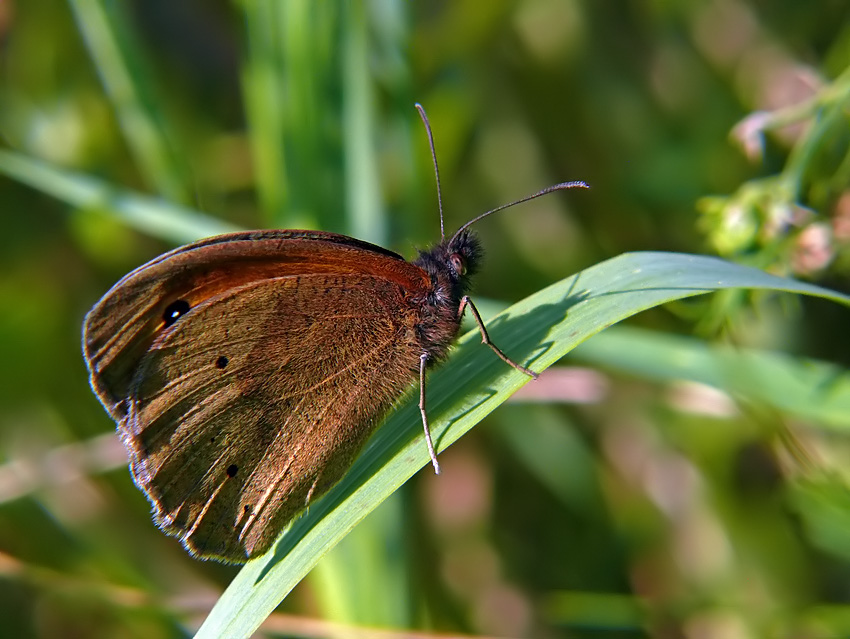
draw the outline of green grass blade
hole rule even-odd
[[[58,168],[49,164],[17,153],[0,150],[0,173],[12,178],[76,207],[107,212],[139,231],[175,244],[183,244],[203,237],[240,230],[234,226],[194,210],[167,202],[157,198],[140,195],[113,186],[109,183],[80,173]]]
[[[304,228],[343,229],[343,199],[337,187],[341,182],[342,151],[339,144],[339,112],[333,101],[326,98],[340,92],[338,43],[340,10],[336,4],[297,0],[278,2],[274,0],[241,0],[240,5],[245,16],[247,49],[243,72],[243,90],[260,203],[269,224],[280,228]]]
[[[269,223],[275,222],[299,228],[308,226],[312,223],[309,217],[301,219],[301,212],[293,212],[289,206],[290,186],[284,144],[285,92],[283,68],[278,53],[282,37],[279,31],[279,4],[265,0],[243,0],[240,5],[244,13],[246,52],[242,75],[243,94],[256,179],[256,188],[262,209]]]
[[[762,288],[819,296],[850,306],[850,298],[819,287],[782,278],[714,258],[668,253],[631,253],[603,262],[523,300],[487,324],[492,338],[508,355],[538,371],[550,366],[584,340],[620,320],[665,302],[728,288]],[[428,462],[414,396],[402,402],[365,449],[344,479],[281,536],[270,552],[246,564],[226,590],[198,632],[196,637],[248,637],[329,549],[373,509]],[[448,363],[428,377],[428,409],[437,448],[443,451],[528,381],[527,377],[505,365],[480,343],[477,333],[466,334]]]
[[[343,99],[346,211],[348,222],[348,234],[381,245],[386,245],[388,224],[381,194],[378,161],[376,150],[376,112],[373,91],[373,81],[370,70],[369,32],[371,25],[367,19],[365,2],[350,2],[346,7],[347,13],[344,40]]]
[[[736,349],[727,345],[715,345],[696,339],[628,327],[617,327],[578,347],[572,354],[576,359],[634,374],[644,378],[664,381],[687,380],[710,385],[735,396],[828,426],[844,430],[850,429],[850,373],[836,365],[783,354],[747,349]]]
[[[123,3],[110,3],[108,8],[102,0],[71,0],[70,5],[120,124],[125,138],[139,169],[149,185],[164,197],[177,202],[191,202],[191,193],[184,181],[184,175],[174,147],[169,144],[164,119],[150,85],[152,79],[144,64],[148,54],[141,50],[126,18],[122,15]]]

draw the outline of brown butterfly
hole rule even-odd
[[[153,504],[155,522],[166,533],[177,537],[193,556],[239,563],[268,550],[281,530],[303,509],[338,481],[391,407],[418,378],[422,419],[434,469],[439,472],[425,413],[425,373],[428,366],[445,358],[458,332],[464,310],[469,307],[486,344],[507,363],[535,378],[536,374],[512,362],[490,342],[482,320],[466,294],[481,255],[479,241],[467,227],[488,214],[549,192],[586,184],[573,182],[556,185],[476,218],[410,263],[392,251],[342,235],[304,230],[253,231],[213,237],[168,252],[126,275],[94,306],[84,321],[83,347],[93,389],[118,426],[118,432],[129,454],[132,477]],[[433,155],[433,142],[425,113],[417,104],[426,126]]]

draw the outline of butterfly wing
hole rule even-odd
[[[343,276],[371,272],[413,291],[428,285],[424,274],[396,254],[371,244],[340,235],[314,231],[275,230],[238,233],[213,237],[171,251],[136,269],[120,280],[89,312],[84,323],[83,350],[90,371],[92,387],[109,413],[118,422],[126,416],[128,392],[136,368],[153,341],[168,328],[173,317],[166,317],[173,308],[191,309],[217,294],[244,284],[272,278],[310,273],[329,273]]]
[[[408,300],[429,285],[424,272],[393,254],[346,238],[327,234],[265,236],[259,240],[242,233],[228,241],[179,249],[130,274],[108,293],[87,318],[84,342],[94,388],[119,424],[119,432],[130,454],[133,477],[154,504],[155,520],[167,533],[178,536],[192,554],[236,562],[266,550],[287,522],[340,478],[388,408],[415,378],[418,362],[416,338],[417,310]],[[177,302],[187,302],[176,319],[166,311]]]

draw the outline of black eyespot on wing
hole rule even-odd
[[[226,470],[226,474],[231,478],[235,477],[238,471],[238,466],[235,464],[231,464]]]
[[[189,311],[191,307],[187,301],[180,299],[182,300],[177,300],[168,305],[163,313],[163,321],[166,328],[174,324],[178,319]]]
[[[215,360],[215,365],[218,369],[222,370],[226,368],[229,362],[228,358],[225,356],[220,356]]]

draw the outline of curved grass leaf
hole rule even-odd
[[[819,296],[850,306],[850,297],[818,287],[782,278],[714,258],[668,253],[630,253],[598,264],[541,291],[520,302],[487,323],[491,338],[513,359],[541,372],[583,341],[620,320],[665,302],[728,288],[762,288]],[[196,635],[200,638],[219,637],[248,637],[331,547],[382,501],[429,462],[414,396],[407,397],[379,430],[343,480],[318,501],[279,538],[272,550],[246,564],[219,600]],[[437,448],[443,451],[530,379],[501,362],[488,348],[481,346],[477,331],[464,336],[447,364],[428,377],[428,411]]]
[[[0,150],[0,173],[30,186],[78,208],[106,211],[138,231],[179,245],[205,237],[240,230],[238,227],[186,207],[173,204],[159,198],[141,195],[126,189],[113,187],[110,183],[85,174],[61,168],[19,153]]]

